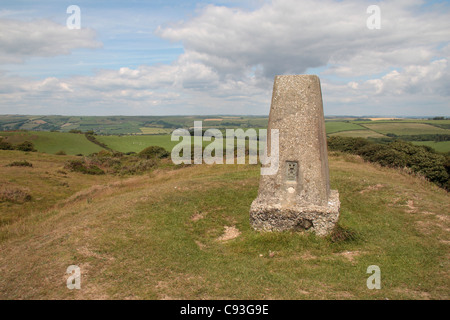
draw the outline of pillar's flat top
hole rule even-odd
[[[276,75],[275,78],[318,78],[318,76],[316,75],[303,74],[299,75]]]

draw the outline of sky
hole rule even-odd
[[[340,0],[283,0],[215,1],[173,0],[141,1],[98,0],[94,1],[62,0],[44,1],[1,0],[0,5],[0,114],[67,115],[269,115],[274,76],[289,74],[317,74],[321,81],[325,115],[386,116],[450,116],[450,1],[392,0],[388,1]],[[68,28],[74,20],[66,9],[73,4],[80,8],[80,29]],[[380,11],[367,10],[374,4]]]

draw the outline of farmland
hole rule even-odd
[[[26,140],[32,140],[39,152],[55,153],[61,150],[68,154],[87,154],[100,151],[101,147],[87,140],[83,135],[71,133],[91,131],[97,134],[97,140],[114,150],[124,152],[138,152],[150,145],[157,145],[169,150],[178,143],[170,141],[170,133],[177,128],[191,129],[196,121],[202,121],[202,129],[215,128],[222,130],[228,129],[267,128],[268,117],[258,116],[177,116],[158,117],[154,116],[132,117],[119,116],[99,117],[29,116],[0,116],[0,126],[6,131],[0,131],[0,136],[4,136],[12,142],[22,142]],[[326,119],[326,131],[328,136],[334,136],[357,137],[373,139],[400,139],[415,135],[440,135],[440,141],[426,140],[407,140],[416,144],[427,145],[439,152],[449,152],[450,120],[408,119],[396,119],[380,118],[383,120],[367,119],[330,117]],[[61,132],[47,132],[51,129]]]
[[[58,132],[40,132],[31,131],[27,132],[0,132],[0,137],[4,137],[9,143],[16,144],[26,141],[31,141],[39,152],[54,154],[61,151],[69,155],[83,154],[85,155],[97,152],[103,149],[87,140],[85,136],[81,134],[77,134]]]
[[[412,135],[420,133],[421,134],[449,134],[450,130],[434,126],[430,124],[424,123],[410,123],[394,122],[392,123],[376,123],[364,124],[364,126],[370,130],[383,134],[392,133],[398,135]]]

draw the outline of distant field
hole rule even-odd
[[[169,134],[174,130],[172,129],[165,128],[147,127],[141,127],[140,130],[143,134]]]
[[[356,130],[348,131],[336,132],[329,135],[332,136],[336,136],[351,137],[370,138],[380,138],[385,137],[385,136],[379,133],[367,129],[365,130]]]
[[[367,123],[363,125],[370,129],[383,134],[392,133],[398,135],[405,135],[428,134],[450,134],[450,130],[437,127],[428,124],[422,123],[410,123],[394,122],[390,123],[386,122],[382,123],[376,122],[378,123]]]
[[[124,152],[139,152],[149,146],[159,146],[165,148],[166,150],[170,150],[179,143],[177,141],[171,142],[171,135],[138,135],[116,136],[111,135],[109,136],[97,136],[97,140],[107,145],[111,148],[117,151]]]
[[[434,149],[439,152],[445,152],[443,153],[450,152],[450,141],[435,142],[433,141],[413,141],[412,143],[416,145],[425,145],[430,147]]]
[[[170,133],[176,128],[191,128],[195,121],[203,121],[203,129],[218,128],[223,132],[227,129],[267,128],[268,117],[260,116],[131,116],[103,116],[99,117],[89,116],[30,116],[0,115],[0,136],[9,136],[13,143],[32,140],[39,151],[50,153],[61,151],[71,154],[87,154],[98,152],[102,148],[87,140],[83,135],[67,133],[71,129],[86,131],[92,130],[98,134],[97,139],[107,145],[112,149],[123,152],[138,152],[148,146],[154,145],[163,147],[170,151],[178,142],[170,142]],[[356,118],[328,117],[325,122],[326,132],[328,136],[335,135],[350,137],[373,138],[381,138],[390,133],[398,135],[450,134],[450,120],[407,119],[373,118]],[[439,151],[448,151],[447,143],[434,143],[430,141],[416,143],[419,144],[427,144]],[[2,130],[25,130],[31,130],[27,132],[11,132]],[[63,132],[50,132],[50,130]],[[425,140],[435,139],[430,137]]]
[[[69,155],[73,155],[80,154],[87,155],[92,153],[101,151],[103,148],[87,140],[84,134],[65,133],[57,132],[0,132],[0,136],[7,137],[6,139],[10,142],[14,144],[20,143],[27,140],[33,142],[37,151],[46,153],[53,154],[59,151],[63,151]]]
[[[348,122],[332,121],[326,121],[325,124],[327,134],[329,134],[342,131],[359,130],[365,130],[367,129],[357,124],[352,123]]]

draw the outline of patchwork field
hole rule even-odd
[[[363,127],[357,124],[356,124],[349,122],[332,121],[328,121],[325,123],[327,135],[328,134],[330,134],[343,131],[360,130],[364,130],[367,129]]]
[[[398,135],[403,135],[426,134],[450,134],[450,130],[437,127],[429,124],[423,123],[396,123],[398,122],[390,123],[378,123],[371,124],[373,123],[367,124],[369,123],[364,124],[364,128],[365,127],[379,133],[384,134],[392,133]]]
[[[163,128],[149,127],[142,127],[140,129],[143,135],[144,134],[148,135],[159,134],[169,134],[174,130],[172,129]]]
[[[338,136],[351,137],[370,138],[382,138],[386,136],[368,129],[361,130],[357,130],[347,131],[343,131],[330,134],[328,135],[331,136]]]
[[[229,129],[266,128],[267,124],[267,117],[236,117],[228,116],[214,117],[202,116],[142,117],[72,117],[50,116],[43,117],[35,116],[0,116],[0,125],[4,128],[11,128],[16,127],[29,129],[29,132],[17,131],[0,131],[0,136],[4,136],[14,143],[26,140],[31,140],[39,151],[49,153],[63,151],[68,154],[88,154],[100,151],[101,147],[87,140],[84,135],[65,132],[31,131],[46,128],[50,123],[62,130],[80,130],[84,132],[92,130],[101,134],[96,136],[98,141],[104,143],[111,149],[123,152],[138,152],[151,145],[156,145],[170,150],[178,143],[170,141],[170,133],[176,128],[191,128],[196,120],[203,121],[203,129],[216,128],[223,130]],[[377,138],[388,138],[386,134],[394,134],[398,136],[431,134],[450,135],[450,120],[422,120],[416,119],[388,120],[388,118],[373,118],[373,122],[363,119],[349,118],[345,119],[326,119],[326,129],[327,135],[332,136],[336,135],[348,137]],[[417,144],[428,145],[440,152],[450,152],[449,142],[445,141],[438,142],[430,141],[412,141]]]

